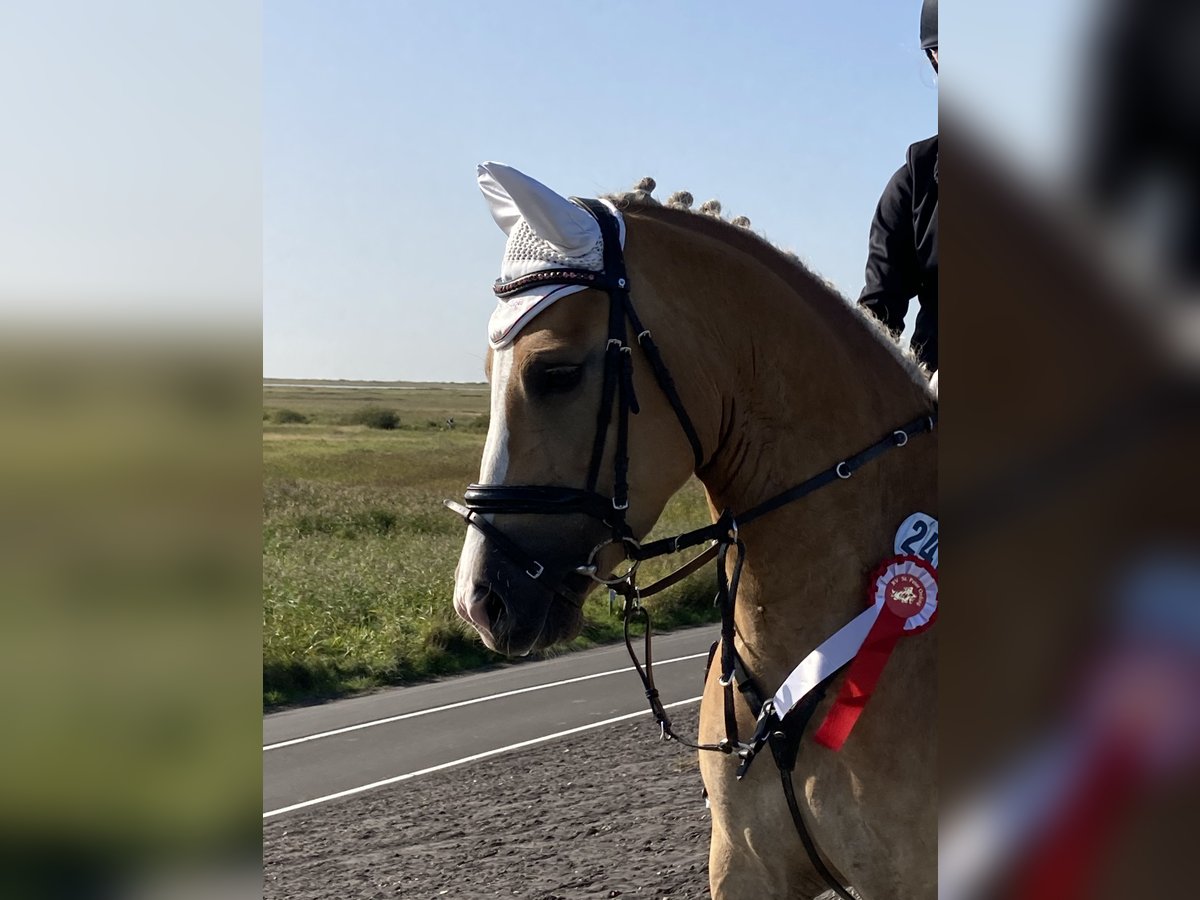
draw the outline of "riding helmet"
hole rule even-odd
[[[921,48],[926,51],[937,49],[938,45],[938,5],[937,0],[923,0],[920,21],[920,30]]]

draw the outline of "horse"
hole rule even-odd
[[[865,609],[868,574],[892,554],[897,526],[915,511],[937,516],[937,434],[922,434],[850,473],[836,464],[906,421],[936,413],[925,372],[891,335],[799,262],[750,230],[745,219],[726,221],[713,201],[694,212],[685,193],[658,203],[648,178],[635,191],[602,199],[620,226],[625,274],[620,280],[640,318],[638,334],[612,317],[606,291],[586,283],[617,251],[596,234],[595,215],[514,169],[490,162],[479,168],[480,185],[508,242],[485,364],[491,388],[490,422],[480,470],[481,501],[472,514],[455,577],[454,607],[491,649],[517,656],[569,639],[582,628],[581,602],[651,530],[671,495],[694,474],[703,483],[714,522],[763,502],[832,464],[839,476],[822,489],[734,529],[744,551],[732,620],[733,646],[753,680],[772,693],[806,654]],[[936,895],[936,648],[932,632],[899,641],[869,704],[839,752],[803,739],[795,765],[804,817],[831,873],[865,898],[928,898]],[[737,778],[734,759],[719,753],[700,753],[701,772],[712,810],[709,882],[715,898],[814,897],[829,887],[803,848],[775,773],[766,761]],[[712,745],[724,735],[722,674],[714,664],[706,674],[698,738]],[[584,494],[612,497],[623,532],[584,502]],[[755,730],[754,714],[739,695],[732,706],[740,735]],[[833,704],[840,674],[814,712],[819,722]],[[614,396],[633,398],[628,416],[613,414]],[[562,284],[564,266],[581,275],[582,284]],[[605,363],[616,342],[617,374]]]

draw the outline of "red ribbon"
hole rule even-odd
[[[899,556],[886,561],[873,573],[868,583],[868,602],[880,604],[878,616],[852,661],[841,691],[814,737],[817,742],[835,751],[841,749],[874,691],[898,640],[905,635],[915,635],[931,627],[936,616],[936,572],[926,561],[913,556]],[[909,609],[914,600],[911,588],[918,588],[923,598],[919,607]],[[902,586],[908,596],[903,599],[897,588]],[[910,623],[915,627],[905,629],[911,618],[921,616]]]
[[[885,604],[851,664],[842,688],[834,704],[814,736],[817,742],[835,751],[840,750],[869,700],[898,641],[903,634],[906,620],[894,614]]]

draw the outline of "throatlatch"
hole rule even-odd
[[[471,484],[461,504],[446,499],[445,505],[476,528],[533,581],[564,603],[578,604],[561,584],[549,584],[543,564],[485,517],[495,514],[586,515],[604,522],[612,534],[575,571],[605,585],[623,598],[624,641],[663,737],[693,749],[739,756],[738,780],[743,778],[757,754],[769,745],[781,774],[784,793],[799,837],[816,870],[843,900],[853,899],[821,859],[796,799],[791,776],[801,739],[834,671],[780,719],[771,700],[763,696],[736,651],[734,622],[738,587],[747,551],[738,529],[833,482],[850,479],[857,470],[885,453],[936,427],[937,409],[891,432],[870,446],[736,516],[726,509],[712,525],[641,545],[628,525],[629,417],[640,411],[633,385],[633,348],[627,339],[630,328],[691,447],[697,470],[705,465],[700,441],[658,348],[633,307],[622,251],[617,218],[601,201],[570,198],[596,218],[603,240],[603,271],[566,267],[537,271],[493,286],[497,296],[508,297],[537,286],[584,286],[605,291],[609,297],[609,323],[600,403],[586,485],[582,488],[542,485]],[[650,615],[641,602],[679,581],[717,559],[718,603],[721,613],[720,667],[725,735],[717,744],[697,744],[680,737],[674,730],[654,683]],[[636,584],[640,562],[706,544],[704,551],[667,576],[644,588]],[[615,403],[616,431],[612,497],[596,492]],[[619,577],[605,577],[598,569],[598,553],[610,543],[622,545],[631,568]],[[736,718],[735,691],[742,694],[758,723],[748,743],[740,740]],[[639,621],[644,627],[644,665],[635,652],[629,627]]]

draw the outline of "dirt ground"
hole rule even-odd
[[[577,898],[706,898],[709,818],[701,796],[701,782],[694,752],[657,741],[657,727],[646,717],[531,748],[287,815],[263,825],[264,900],[307,900],[311,898],[526,898],[530,900],[573,900]],[[676,726],[682,735],[695,731],[697,709],[674,710]]]

